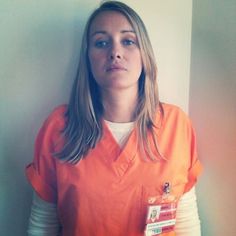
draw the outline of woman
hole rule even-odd
[[[195,198],[194,186],[201,169],[200,163],[196,156],[195,137],[190,121],[182,111],[177,107],[159,102],[156,81],[156,65],[151,45],[144,25],[138,14],[122,2],[109,1],[102,4],[89,18],[83,37],[79,65],[78,74],[75,80],[68,106],[61,106],[55,109],[45,122],[37,136],[34,161],[27,168],[27,176],[35,191],[29,229],[29,235],[98,236],[124,236],[155,235],[159,234],[168,235],[201,235]],[[148,213],[153,206],[160,211],[158,222],[154,224],[147,222]]]

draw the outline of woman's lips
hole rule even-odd
[[[116,71],[126,71],[127,70],[124,66],[120,65],[113,65],[109,66],[106,70],[107,72]]]

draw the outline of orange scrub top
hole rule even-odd
[[[178,199],[193,187],[201,170],[201,165],[197,157],[194,131],[188,118],[182,110],[172,105],[163,104],[164,116],[160,123],[160,114],[157,112],[156,126],[155,131],[157,135],[159,147],[163,155],[167,159],[154,162],[144,158],[137,147],[137,130],[134,128],[124,148],[121,150],[105,123],[103,121],[103,136],[94,149],[90,150],[86,157],[76,164],[64,163],[53,157],[52,153],[59,150],[63,144],[61,136],[61,131],[65,125],[64,113],[67,106],[61,106],[55,109],[44,123],[36,139],[35,154],[33,162],[27,166],[26,172],[28,179],[35,190],[42,199],[57,204],[59,217],[62,227],[61,235],[66,236],[144,236],[148,202],[149,197],[162,195],[163,184],[167,182],[171,184],[171,194]],[[160,234],[167,236],[175,235],[174,231]],[[154,145],[151,145],[154,151]]]

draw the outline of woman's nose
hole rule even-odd
[[[114,43],[111,45],[111,46],[109,54],[110,54],[109,57],[111,60],[120,59],[122,58],[122,54],[120,46]]]

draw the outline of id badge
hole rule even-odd
[[[176,197],[170,194],[170,187],[169,183],[165,183],[163,187],[163,195],[161,196],[149,197],[148,202],[145,232],[145,236],[155,236],[160,234],[169,232],[174,230],[175,225],[176,221],[176,216],[177,202]]]

